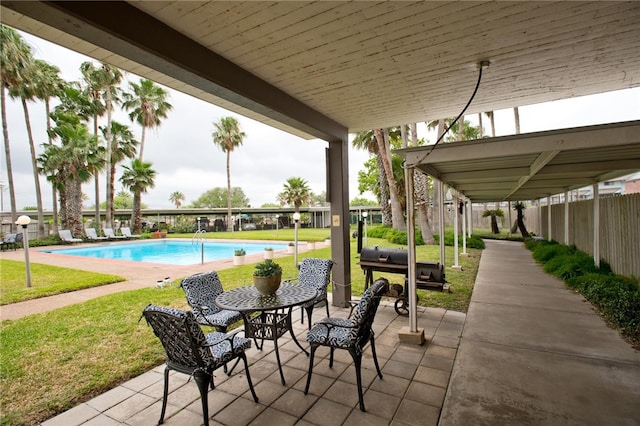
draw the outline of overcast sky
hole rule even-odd
[[[231,186],[242,188],[253,207],[259,207],[264,203],[274,203],[286,180],[291,177],[300,177],[306,180],[314,193],[325,192],[325,150],[327,143],[321,140],[305,140],[167,88],[170,95],[168,100],[174,107],[159,128],[147,131],[143,160],[152,162],[157,174],[155,187],[143,196],[143,203],[150,208],[173,208],[168,196],[175,191],[181,191],[186,197],[185,205],[189,204],[206,191],[215,187],[226,187],[226,155],[212,143],[213,123],[226,116],[235,116],[246,135],[243,145],[231,154]],[[521,133],[640,119],[640,88],[543,104],[520,107]],[[36,205],[33,176],[21,102],[8,100],[7,112],[12,164],[18,209]],[[62,78],[69,81],[78,81],[81,77],[79,69],[81,63],[92,59],[24,33],[20,33],[31,46],[34,56],[60,68]],[[29,103],[29,109],[33,133],[38,152],[42,152],[40,145],[46,141],[44,107],[43,103]],[[357,174],[369,155],[349,148],[349,200],[359,196],[357,188]],[[497,137],[515,133],[513,110],[494,111]],[[0,151],[0,179],[3,185],[3,210],[10,210],[4,149]],[[40,176],[44,208],[50,210],[52,206],[50,184]],[[140,126],[131,122],[126,114],[122,113],[114,118],[129,126],[139,140],[141,132]],[[90,199],[84,203],[86,208],[94,204],[93,183],[85,186],[85,192]],[[435,142],[435,134],[425,132],[423,125],[417,131],[431,143]],[[123,88],[127,88],[128,81],[139,82],[139,76],[125,73]],[[105,196],[104,175],[101,179],[101,202]],[[488,119],[484,117],[483,122],[486,135],[490,132]],[[477,125],[477,113],[465,118]],[[116,192],[122,190],[121,184],[116,180]],[[372,194],[364,194],[368,198],[373,199]],[[116,179],[123,174],[118,170]]]

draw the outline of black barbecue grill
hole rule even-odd
[[[408,251],[403,249],[384,248],[374,247],[363,247],[360,256],[360,260],[359,264],[365,273],[365,290],[373,283],[373,271],[389,273],[400,274],[405,276],[403,293],[399,295],[395,304],[396,312],[402,315],[408,315],[407,302],[408,287],[407,283],[408,269]],[[443,265],[439,263],[427,262],[416,262],[416,285],[418,289],[435,290],[442,291],[446,282]]]

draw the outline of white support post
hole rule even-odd
[[[440,247],[440,262],[442,266],[446,265],[445,260],[446,262],[444,239],[444,230],[445,228],[444,223],[445,219],[444,214],[444,183],[440,181],[439,185],[440,189],[438,196],[439,196],[439,231],[440,239],[439,243]]]
[[[466,200],[462,199],[462,229],[463,227],[462,237],[463,247],[462,256],[467,256],[468,254],[466,250],[467,246],[466,242],[467,238],[467,229],[466,210],[467,212],[466,204]]]
[[[565,245],[569,245],[569,208],[568,193],[566,190],[564,193],[564,243]]]
[[[550,241],[552,240],[552,234],[551,217],[552,219],[551,210],[551,196],[547,196],[547,208],[548,206],[547,213],[547,218],[548,222],[547,223],[548,232],[547,240]]]
[[[600,266],[600,241],[599,236],[600,224],[599,211],[600,213],[599,204],[599,187],[597,183],[593,185],[593,216],[594,220],[593,225],[593,255],[595,266],[599,268]]]
[[[456,191],[454,199],[454,204],[453,208],[454,216],[454,264],[451,269],[456,270],[460,270],[462,269],[459,263],[459,218],[458,209],[459,197],[457,191]]]

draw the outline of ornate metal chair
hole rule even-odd
[[[374,332],[372,328],[373,321],[382,296],[388,291],[389,284],[386,279],[380,278],[365,291],[358,303],[354,305],[348,318],[326,318],[316,323],[307,334],[307,340],[310,344],[310,354],[308,375],[304,393],[308,394],[314,363],[314,355],[319,346],[328,346],[330,350],[330,369],[333,365],[333,354],[335,349],[345,349],[350,353],[354,361],[356,373],[360,410],[365,411],[362,388],[361,371],[362,354],[367,343],[370,342],[374,361],[378,376],[382,378],[376,354]]]
[[[220,332],[225,333],[229,326],[243,319],[239,311],[223,310],[217,307],[215,303],[216,297],[224,291],[219,277],[216,271],[204,273],[198,273],[183,279],[180,285],[184,291],[189,305],[192,309],[197,322],[202,325],[206,325],[214,327]]]
[[[161,416],[158,424],[162,424],[165,416],[169,384],[169,372],[172,370],[192,376],[198,387],[201,396],[204,425],[209,425],[207,393],[209,386],[214,389],[213,371],[224,366],[229,362],[235,359],[242,359],[247,379],[254,401],[258,403],[258,398],[254,390],[244,350],[251,346],[251,340],[236,335],[240,330],[234,333],[226,334],[218,332],[213,332],[205,335],[195,320],[192,312],[151,305],[147,305],[142,314],[161,342],[167,355],[166,367],[164,373],[164,389]]]
[[[314,299],[302,305],[302,317],[301,322],[304,323],[304,311],[306,310],[308,321],[308,326],[311,330],[311,320],[314,307],[321,302],[325,302],[326,312],[327,316],[330,316],[327,298],[327,288],[330,282],[330,275],[333,264],[332,260],[317,258],[304,258],[299,267],[299,274],[297,279],[298,284],[310,286],[316,289],[317,295]],[[295,282],[297,280],[292,280],[287,280],[287,282]]]

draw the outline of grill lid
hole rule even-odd
[[[396,265],[408,265],[408,255],[407,250],[403,249],[382,248],[376,247],[363,247],[360,256],[360,262]]]

